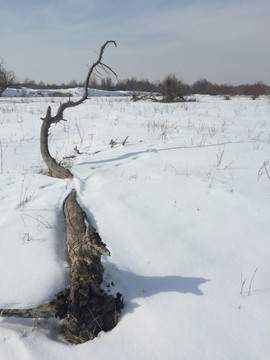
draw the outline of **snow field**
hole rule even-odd
[[[40,117],[44,116],[48,105],[55,111],[60,99],[44,98],[0,98],[0,105],[0,224],[1,228],[0,247],[0,308],[35,306],[50,300],[69,283],[69,272],[65,257],[65,239],[62,209],[63,200],[73,187],[78,191],[79,201],[111,252],[111,256],[103,259],[105,269],[104,288],[113,293],[119,291],[124,295],[125,307],[116,328],[91,342],[77,346],[69,346],[59,337],[57,320],[0,319],[0,359],[9,359],[88,359],[91,353],[91,359],[211,359],[268,359],[270,322],[269,247],[270,226],[269,221],[269,180],[263,164],[269,160],[270,131],[270,102],[265,96],[256,100],[241,97],[226,101],[220,97],[197,96],[197,102],[174,104],[159,104],[148,102],[131,102],[129,97],[93,97],[77,108],[66,110],[65,121],[51,128],[50,149],[59,161],[64,158],[74,175],[74,181],[53,179],[45,174],[46,168],[39,153]],[[241,294],[241,275],[246,280]],[[105,286],[112,280],[115,286]],[[128,135],[127,144],[121,145]],[[74,151],[75,145],[81,154]],[[111,139],[116,143],[110,147]]]

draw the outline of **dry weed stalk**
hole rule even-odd
[[[243,290],[246,280],[246,277],[243,281],[243,274],[241,271],[241,285],[240,294],[242,294]]]
[[[254,277],[257,271],[257,268],[256,268],[253,274],[249,285],[248,296],[250,295],[252,285]]]
[[[258,269],[256,268],[252,276],[250,281],[248,290],[247,295],[248,296],[250,296],[253,282],[255,275]],[[243,274],[241,271],[241,285],[240,294],[243,294],[244,286],[246,282],[246,277],[244,280],[243,278]]]
[[[263,165],[259,168],[258,172],[258,176],[257,181],[260,179],[264,172],[265,172],[269,180],[270,180],[270,177],[267,167],[269,163],[268,159],[267,161],[264,161]]]

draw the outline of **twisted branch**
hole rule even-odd
[[[81,104],[87,99],[89,82],[92,74],[95,69],[99,67],[105,68],[116,76],[115,72],[108,66],[103,63],[102,64],[102,60],[106,46],[111,43],[117,46],[116,42],[112,40],[108,40],[101,46],[97,61],[92,64],[88,71],[84,86],[84,92],[82,96],[79,100],[75,101],[68,101],[63,103],[59,106],[55,116],[51,116],[51,108],[52,107],[48,106],[45,118],[41,118],[43,121],[41,128],[40,139],[40,148],[42,157],[44,161],[49,169],[50,173],[53,177],[62,178],[73,178],[73,174],[67,169],[60,165],[51,155],[49,151],[48,143],[49,129],[54,122],[55,124],[63,120],[64,111],[68,108],[75,107]]]

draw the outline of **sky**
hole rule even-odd
[[[270,85],[270,0],[264,0],[189,0],[56,0],[0,0],[0,58],[4,59],[6,68],[14,71],[18,80],[22,81],[27,77],[38,82],[42,80],[46,83],[67,83],[72,80],[84,81],[89,67],[96,59],[101,45],[107,40],[116,40],[117,48],[113,46],[107,47],[103,62],[113,68],[120,80],[127,78],[147,79],[153,82],[161,80],[167,75],[174,73],[179,78],[189,84],[204,78],[213,83],[238,85],[260,81]]]

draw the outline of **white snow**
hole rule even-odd
[[[80,87],[76,88],[58,89],[34,89],[23,87],[18,89],[14,88],[8,88],[3,92],[2,96],[7,97],[42,97],[55,96],[55,94],[60,94],[65,95],[70,94],[73,96],[83,96],[84,89]],[[107,91],[95,89],[88,89],[88,96],[121,96],[126,95],[129,93],[120,90],[118,91]]]
[[[84,359],[139,360],[143,359],[220,360],[267,360],[270,355],[270,243],[270,182],[266,170],[270,173],[270,98],[262,97],[255,100],[245,97],[234,97],[229,102],[220,97],[196,96],[197,102],[173,104],[160,104],[149,102],[131,102],[129,97],[92,97],[76,108],[65,110],[65,121],[51,128],[50,149],[58,160],[74,154],[75,145],[81,153],[74,158],[66,159],[74,176],[74,181],[49,178],[45,173],[46,169],[39,152],[40,118],[45,115],[48,104],[54,112],[62,99],[47,97],[2,97],[0,101],[0,308],[25,308],[39,305],[49,300],[69,284],[69,269],[65,257],[65,238],[62,208],[63,201],[72,188],[76,188],[82,206],[111,252],[111,257],[103,259],[105,270],[105,282],[113,281],[110,292],[120,291],[124,297],[125,305],[118,324],[114,329],[83,345],[70,346],[59,335],[59,323],[55,318],[48,321],[7,318],[0,318],[0,360],[64,360]],[[246,281],[241,295],[241,278]],[[111,139],[116,140],[116,146],[110,147]],[[127,144],[121,145],[128,135]]]

